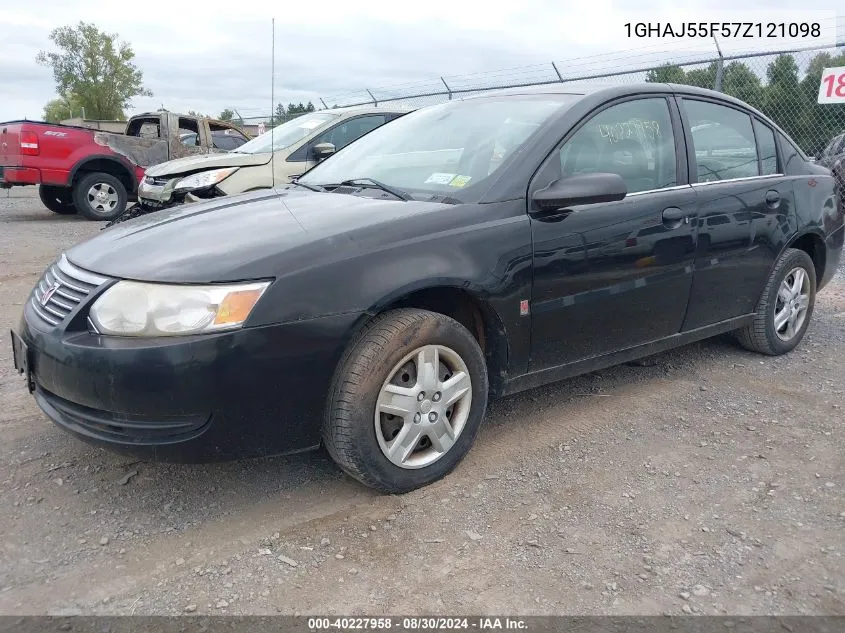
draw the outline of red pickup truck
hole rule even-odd
[[[245,132],[231,123],[161,111],[134,116],[128,120],[124,134],[120,134],[88,128],[29,121],[15,121],[0,123],[0,188],[39,184],[39,195],[45,206],[52,211],[61,214],[79,213],[91,220],[111,220],[122,214],[130,197],[134,196],[147,167],[179,157],[231,150],[250,139]]]

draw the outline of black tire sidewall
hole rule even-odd
[[[109,221],[119,216],[125,211],[128,201],[127,191],[122,182],[116,177],[108,173],[96,172],[85,176],[78,181],[73,189],[73,200],[78,212],[88,219],[96,221]],[[87,196],[89,189],[97,183],[108,184],[114,188],[118,195],[118,205],[109,213],[99,213],[88,203]]]
[[[769,289],[765,319],[765,334],[773,352],[778,355],[786,353],[794,349],[801,341],[810,323],[815,303],[816,287],[816,281],[815,267],[812,260],[806,252],[795,249],[784,258]],[[795,268],[800,266],[804,269],[810,281],[809,304],[802,327],[790,341],[784,341],[778,337],[774,325],[774,317],[777,301],[777,297],[780,286],[787,275]]]
[[[359,423],[355,425],[353,441],[356,446],[360,463],[368,474],[380,482],[387,482],[394,492],[405,492],[427,485],[441,478],[452,471],[467,453],[475,440],[486,411],[488,388],[487,371],[482,352],[472,335],[456,321],[439,314],[430,313],[431,317],[427,319],[414,331],[405,331],[390,341],[390,351],[380,356],[366,380],[353,396],[353,412]],[[389,373],[400,360],[415,349],[425,345],[442,345],[455,351],[463,360],[469,371],[472,384],[472,402],[469,415],[463,430],[450,450],[430,466],[418,469],[403,469],[393,464],[384,454],[379,445],[375,429],[375,407],[379,392]],[[354,352],[349,360],[354,359]]]
[[[63,215],[68,215],[77,213],[73,200],[71,188],[46,185],[38,185],[39,197],[42,203],[49,210],[55,213]]]

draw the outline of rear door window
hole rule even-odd
[[[690,99],[685,97],[682,102],[687,115],[693,141],[694,163],[697,169],[697,183],[708,182],[759,176],[757,148],[750,116],[736,109],[715,103]]]

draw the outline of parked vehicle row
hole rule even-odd
[[[749,105],[719,93],[687,86],[646,84],[578,90],[562,85],[486,94],[423,108],[372,131],[283,187],[178,206],[119,224],[59,255],[33,290],[13,338],[15,364],[40,407],[56,424],[86,441],[153,458],[195,461],[301,451],[323,446],[346,473],[377,490],[399,494],[429,484],[451,472],[471,448],[491,399],[730,331],[747,350],[782,355],[800,344],[812,317],[816,294],[829,283],[842,258],[845,212],[830,170],[812,162],[776,124]]]
[[[188,202],[230,195],[287,184],[327,157],[376,128],[407,113],[411,109],[401,106],[368,106],[331,109],[306,114],[278,126],[227,154],[186,157],[161,163],[149,169],[139,187],[139,199],[137,205],[113,224],[145,213]]]
[[[124,135],[89,128],[28,121],[0,122],[0,188],[38,185],[40,198],[47,208],[58,214],[79,213],[91,220],[112,220],[124,212],[130,198],[134,197],[148,167],[173,158],[229,151],[247,142],[248,135],[232,123],[162,111],[134,116],[128,120]]]

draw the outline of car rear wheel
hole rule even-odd
[[[388,493],[403,493],[432,483],[452,471],[470,449],[485,414],[488,389],[487,372],[483,354],[473,335],[458,322],[442,314],[416,309],[401,309],[384,313],[368,324],[350,345],[340,362],[333,382],[323,428],[323,441],[329,453],[345,472],[366,485]]]
[[[73,198],[77,210],[88,219],[98,221],[112,220],[122,214],[126,207],[128,199],[126,189],[118,178],[108,173],[96,172],[83,177],[75,185],[73,191]]]
[[[44,185],[39,185],[38,189],[40,199],[46,208],[55,213],[65,215],[75,214],[77,211],[73,202],[71,189],[67,187],[63,187]]]
[[[758,305],[755,316],[751,323],[737,332],[737,337],[741,345],[747,349],[770,355],[781,355],[795,348],[802,339],[809,324],[813,310],[816,291],[815,267],[812,260],[806,252],[798,249],[787,249],[775,265]]]

